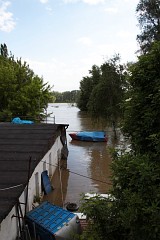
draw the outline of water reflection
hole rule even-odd
[[[88,176],[89,177],[90,177],[92,181],[92,185],[99,190],[99,192],[103,193],[107,192],[111,184],[110,177],[110,170],[109,166],[111,162],[111,158],[109,152],[108,145],[104,142],[97,142],[91,143],[93,142],[87,142],[71,141],[70,144],[75,146],[76,148],[80,148],[79,152],[80,151],[81,152],[85,151],[85,153],[86,159],[83,159],[83,162],[87,159],[86,163],[89,169]],[[84,162],[83,165],[84,167]]]
[[[108,143],[102,142],[97,143],[89,142],[74,141],[70,138],[69,133],[75,131],[104,130],[100,124],[95,126],[89,117],[84,112],[80,112],[77,107],[62,103],[63,104],[50,104],[48,108],[48,113],[52,112],[51,117],[55,116],[56,123],[62,123],[69,124],[67,131],[67,138],[69,153],[67,163],[67,168],[62,170],[63,186],[63,194],[64,202],[75,202],[79,204],[80,194],[82,193],[89,192],[106,193],[111,186],[110,177],[111,173],[110,166],[111,162],[111,158],[109,152],[109,147],[113,147],[119,145],[119,140],[115,142],[113,136],[112,129],[107,129],[107,132],[109,140]],[[56,197],[50,196],[51,200],[58,205],[62,205],[62,196],[60,187],[57,183],[60,176],[57,171],[55,179],[52,179],[54,187],[55,182],[58,187],[57,188]]]

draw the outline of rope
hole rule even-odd
[[[109,182],[111,181],[106,182],[108,181],[104,181],[93,178],[80,174],[76,172],[70,171],[72,170],[67,169],[67,171],[68,171],[73,174],[86,178],[88,178],[88,179],[103,183],[108,185],[112,185],[113,184]],[[45,163],[52,166],[57,167],[57,165],[49,164],[51,163]],[[43,162],[45,161],[40,161]],[[65,168],[63,169],[66,170]]]
[[[20,185],[16,185],[9,187],[0,189],[0,191],[11,190],[9,189],[17,188],[24,185],[25,184],[18,184]]]
[[[101,180],[95,179],[81,174],[73,172],[69,170],[70,173],[80,176],[86,178],[96,181],[100,182],[105,184],[112,185],[112,183],[103,181]]]
[[[66,169],[71,173],[85,178],[89,178],[88,179],[103,183],[108,185],[112,185],[112,183],[100,180],[93,178],[80,174],[76,172],[70,171],[72,170]],[[62,186],[63,188],[62,183],[62,177],[60,163],[59,164],[58,170],[59,168],[60,178],[61,191],[62,197],[62,202],[64,206],[64,200]],[[18,185],[14,185],[10,187],[4,188],[0,188],[0,191],[4,191],[20,187],[20,186],[24,186],[24,184],[20,184]],[[41,162],[45,162],[45,163],[52,166],[57,167],[58,165],[54,165],[49,163],[47,163],[45,161],[41,161]],[[65,168],[64,170],[66,170]]]
[[[59,167],[60,181],[61,194],[62,198],[62,205],[64,209],[64,202],[63,189],[62,180],[61,171],[60,162],[60,158],[59,160]]]

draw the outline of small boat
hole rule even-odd
[[[74,140],[84,141],[97,142],[107,142],[108,138],[107,139],[106,135],[104,131],[80,131],[82,132],[72,133],[69,134],[73,141]]]

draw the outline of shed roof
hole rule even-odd
[[[58,135],[60,135],[60,129],[65,126],[68,126],[68,124],[30,124],[32,125],[20,124],[20,125],[9,123],[1,123],[0,126],[0,223],[8,214],[16,203],[18,199],[22,193],[27,184],[28,173],[29,165],[29,159],[31,159],[31,164],[30,175],[32,174],[35,168],[40,161],[48,151],[53,145]],[[18,187],[11,188],[16,185]]]

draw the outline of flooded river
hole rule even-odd
[[[60,103],[62,104],[58,104],[54,104],[50,104],[47,110],[47,113],[52,113],[50,117],[55,117],[55,124],[69,124],[67,131],[67,140],[69,153],[68,158],[66,162],[66,167],[61,169],[57,168],[57,170],[52,180],[52,184],[55,190],[46,198],[55,204],[60,206],[64,206],[67,202],[74,202],[79,204],[80,196],[83,193],[90,192],[103,193],[107,193],[111,185],[110,177],[111,173],[110,168],[111,159],[109,153],[109,147],[113,147],[118,146],[119,142],[115,142],[113,136],[111,129],[107,131],[108,139],[109,139],[107,143],[103,142],[96,143],[88,142],[73,141],[68,134],[71,132],[79,131],[96,130],[104,130],[99,126],[94,127],[90,118],[84,113],[80,112],[78,108],[70,104]]]

